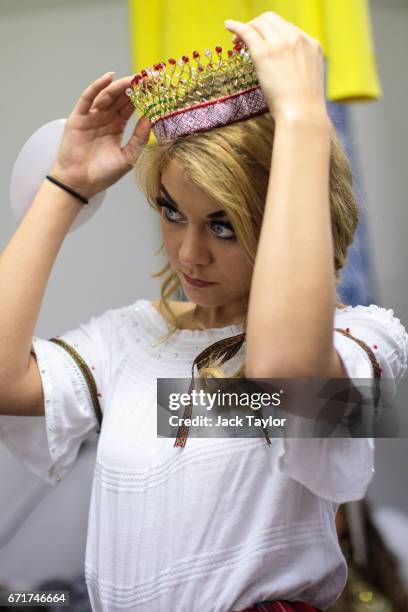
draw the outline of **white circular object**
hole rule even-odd
[[[59,147],[62,139],[66,119],[57,119],[42,126],[29,138],[20,151],[13,168],[10,186],[10,200],[13,213],[19,223],[29,208],[38,190],[46,175],[49,174],[56,161]],[[88,204],[84,204],[68,232],[73,231],[85,223],[95,213],[102,203],[106,194],[106,190],[90,198]]]

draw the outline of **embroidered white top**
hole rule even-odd
[[[92,488],[85,563],[85,574],[93,610],[114,612],[125,609],[146,612],[175,609],[179,612],[224,612],[240,609],[266,599],[302,600],[325,610],[338,596],[346,581],[346,564],[340,550],[335,529],[335,514],[338,503],[363,497],[373,472],[373,442],[370,438],[292,439],[275,438],[269,447],[264,438],[240,439],[188,438],[185,448],[174,447],[174,439],[156,438],[156,377],[189,378],[194,357],[212,342],[242,332],[242,326],[234,325],[205,331],[179,330],[162,345],[153,343],[167,331],[166,323],[148,300],[139,300],[132,305],[108,311],[60,337],[74,347],[91,369],[98,389],[103,416]],[[99,428],[89,393],[80,369],[64,348],[48,340],[33,338],[33,347],[38,361],[45,397],[45,417],[0,416],[0,437],[20,461],[35,474],[53,485],[66,475],[75,460],[81,443]],[[335,327],[350,328],[350,333],[373,348],[385,376],[397,384],[407,368],[408,335],[392,311],[373,305],[352,307],[336,311]],[[365,351],[347,336],[334,331],[334,342],[350,378],[373,378],[372,365]],[[243,356],[238,352],[226,372],[234,371]]]

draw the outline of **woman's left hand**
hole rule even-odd
[[[234,42],[242,41],[246,44],[256,69],[259,81],[271,113],[276,119],[279,114],[291,115],[317,113],[327,117],[324,86],[324,64],[322,50],[320,43],[275,13],[267,12],[246,23],[229,20],[225,22],[226,29],[235,34]]]

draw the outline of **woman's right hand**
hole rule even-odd
[[[123,147],[121,143],[126,125],[134,110],[133,104],[125,92],[130,85],[131,77],[126,77],[112,82],[113,72],[107,74],[93,82],[83,93],[66,122],[62,141],[59,150],[57,160],[51,172],[52,176],[68,185],[85,197],[89,198],[115,183],[133,167],[142,148],[148,140],[151,124],[145,116],[140,118],[127,144]]]

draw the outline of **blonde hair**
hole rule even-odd
[[[161,145],[153,144],[145,147],[136,164],[136,174],[137,180],[150,205],[158,211],[157,201],[162,171],[170,161],[176,163],[190,179],[214,199],[227,214],[233,226],[238,240],[251,262],[255,262],[256,250],[262,223],[267,191],[274,137],[274,121],[269,113],[249,120],[209,131],[174,140]],[[335,288],[340,281],[340,272],[346,261],[348,247],[352,242],[359,218],[358,209],[352,187],[352,174],[346,155],[332,126],[331,144],[329,194],[334,254]],[[161,286],[161,297],[158,308],[166,311],[172,323],[165,338],[180,328],[179,322],[169,303],[169,298],[182,287],[177,274],[168,263],[152,277],[165,276]],[[207,367],[199,369],[200,377],[225,377],[223,372],[214,359]],[[232,377],[245,377],[243,365]],[[337,307],[344,307],[337,294]],[[242,329],[246,331],[246,317]]]

